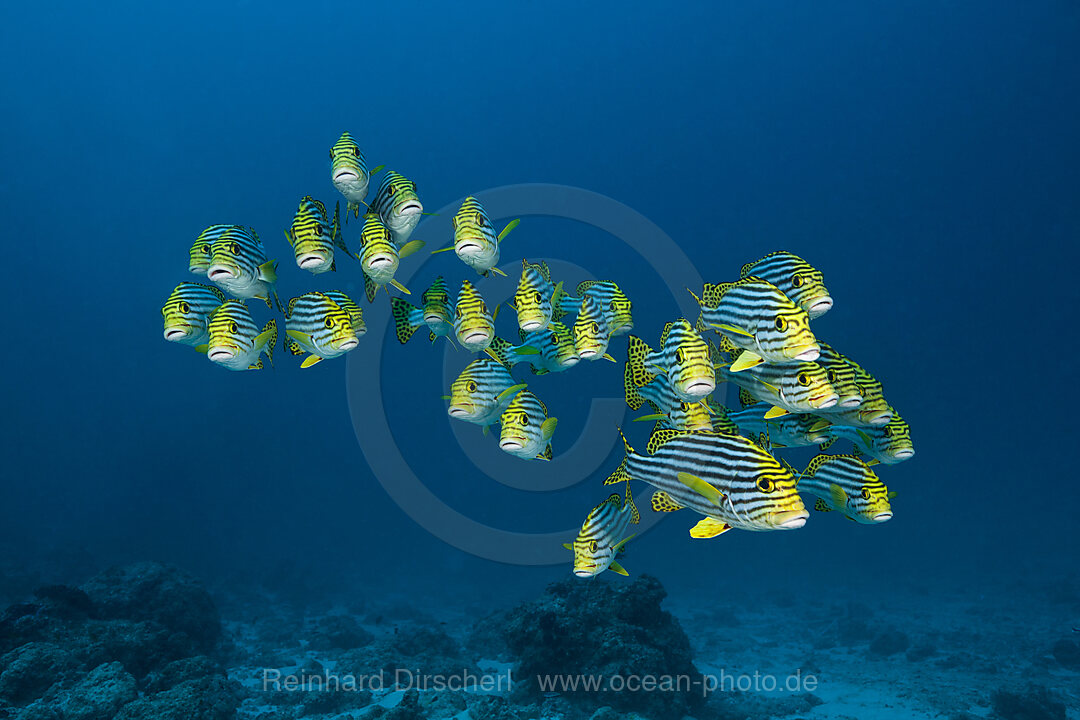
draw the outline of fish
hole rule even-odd
[[[361,245],[355,257],[360,261],[364,275],[365,295],[371,303],[381,286],[392,285],[400,291],[409,294],[408,289],[394,279],[401,258],[407,257],[421,248],[424,243],[418,240],[411,242],[400,248],[392,241],[391,232],[383,222],[378,214],[369,213],[364,215],[364,222],[361,232]]]
[[[579,283],[575,290],[577,296],[563,295],[558,299],[559,307],[566,313],[578,311],[584,298],[591,296],[599,303],[601,310],[607,318],[611,334],[614,337],[630,333],[634,327],[632,315],[632,302],[615,282],[588,280]]]
[[[523,258],[521,276],[512,303],[517,315],[519,329],[525,332],[533,332],[545,329],[550,321],[559,319],[566,314],[561,308],[559,301],[565,294],[560,283],[553,286],[549,268],[545,262],[532,263]]]
[[[633,536],[626,535],[630,525],[639,523],[640,515],[633,501],[628,481],[625,490],[625,499],[616,492],[590,511],[573,543],[565,543],[564,547],[574,552],[574,575],[583,578],[594,577],[609,569],[623,576],[629,575],[616,559]]]
[[[680,432],[673,430],[656,430],[650,438],[646,454],[637,454],[623,436],[625,456],[618,468],[604,481],[607,485],[632,479],[641,480],[657,488],[650,501],[653,511],[668,512],[689,508],[706,517],[690,530],[693,538],[715,537],[733,528],[762,531],[802,528],[809,516],[796,489],[796,481],[791,471],[765,450],[741,435],[711,432]]]
[[[346,223],[350,213],[355,217],[359,217],[360,207],[365,204],[371,175],[381,171],[382,165],[369,172],[364,155],[348,131],[345,131],[330,149],[331,179],[334,186],[347,200]]]
[[[300,202],[290,227],[284,231],[287,240],[293,249],[297,266],[314,274],[319,274],[336,270],[335,255],[335,246],[347,253],[349,252],[341,236],[339,216],[340,204],[336,205],[333,221],[329,222],[325,207],[321,201],[315,200],[310,196],[305,196]]]
[[[693,402],[684,401],[676,395],[666,375],[660,375],[640,388],[635,385],[632,378],[633,369],[628,362],[624,366],[624,385],[626,404],[633,410],[639,410],[646,401],[651,407],[654,413],[635,418],[634,422],[657,420],[656,428],[672,428],[686,431],[713,429],[713,419],[712,410],[705,400]]]
[[[485,436],[489,431],[489,427],[500,419],[502,414],[518,392],[525,389],[526,385],[516,383],[505,365],[489,358],[481,358],[470,363],[455,380],[451,386],[451,394],[443,398],[449,400],[448,415],[453,418],[482,426]]]
[[[327,290],[322,293],[330,298],[350,316],[353,332],[358,338],[363,336],[366,332],[366,326],[363,317],[363,312],[359,305],[343,292],[332,290]]]
[[[240,226],[224,224],[216,224],[208,227],[200,233],[189,250],[189,272],[198,275],[206,275],[211,263],[213,242],[227,231],[233,228],[244,229]]]
[[[520,390],[512,400],[500,417],[501,430],[500,439],[500,448],[507,453],[524,459],[551,460],[552,456],[551,440],[557,425],[557,418],[548,417],[547,409],[543,402],[528,390]]]
[[[392,297],[391,303],[396,335],[400,343],[405,344],[419,328],[426,325],[429,330],[429,338],[432,343],[439,337],[446,337],[451,344],[450,336],[454,329],[454,318],[455,312],[449,296],[444,278],[439,275],[422,295],[422,307],[416,308],[402,298]]]
[[[735,345],[745,351],[731,368],[734,373],[761,363],[782,364],[817,360],[821,349],[809,326],[809,318],[806,311],[796,305],[775,285],[754,277],[747,277],[733,283],[705,284],[700,298],[691,291],[701,310],[697,324],[699,330],[710,328],[718,331]]]
[[[520,219],[511,220],[497,235],[491,221],[481,204],[472,196],[466,198],[452,220],[454,232],[454,243],[452,247],[459,259],[485,278],[493,274],[505,276],[504,272],[497,267],[499,261],[501,241],[520,223]],[[452,248],[444,248],[434,252],[444,252]]]
[[[208,324],[210,314],[226,301],[226,296],[216,287],[190,282],[180,282],[169,296],[162,308],[162,313],[164,324],[164,338],[170,342],[176,342],[205,350],[205,345],[209,338]]]
[[[881,463],[888,465],[900,463],[914,456],[915,450],[911,438],[909,425],[898,413],[894,413],[887,425],[879,427],[867,427],[863,428],[841,425],[829,425],[820,431],[828,436],[819,447],[823,451],[827,449],[838,439],[844,439],[852,442],[856,450],[863,453]]]
[[[207,352],[208,359],[233,371],[260,370],[264,368],[262,354],[266,354],[271,367],[273,366],[273,352],[277,337],[277,324],[273,318],[260,331],[246,305],[240,300],[227,300],[210,315],[208,332],[209,336]]]
[[[813,458],[798,479],[798,490],[817,497],[815,509],[823,512],[838,511],[857,523],[866,524],[878,524],[890,520],[893,515],[889,501],[895,496],[861,458],[851,455],[832,455],[822,454]]]
[[[494,313],[489,312],[482,296],[468,280],[464,280],[459,291],[455,307],[454,332],[459,343],[467,350],[471,352],[483,351],[487,349],[495,336],[495,321],[500,306],[496,306]]]
[[[852,359],[845,357],[845,362],[855,370],[855,380],[863,400],[856,408],[835,408],[829,411],[828,419],[835,424],[862,427],[882,427],[889,423],[895,412],[884,397],[883,384]]]
[[[593,296],[585,296],[582,301],[581,306],[573,327],[573,333],[576,351],[581,359],[593,361],[603,358],[612,362],[617,362],[607,351],[611,336],[610,328],[607,318],[601,309],[599,301]]]
[[[862,390],[857,381],[856,367],[843,355],[824,342],[819,340],[820,354],[816,362],[824,367],[829,381],[839,398],[835,408],[852,408],[859,407],[863,402]]]
[[[294,355],[311,354],[301,363],[301,368],[308,368],[325,359],[335,358],[357,347],[359,336],[354,326],[354,315],[328,293],[310,292],[289,300],[286,313],[286,338],[284,342],[284,349]],[[335,293],[358,310],[358,306],[341,293]],[[361,313],[360,326],[365,332]]]
[[[797,255],[784,251],[778,251],[769,254],[754,262],[745,264],[741,270],[741,277],[757,277],[776,286],[793,302],[807,312],[809,318],[814,319],[826,313],[834,303],[825,286],[823,274]]]
[[[732,371],[730,366],[723,366],[718,369],[724,379],[747,391],[754,400],[770,404],[772,408],[763,415],[766,420],[790,413],[810,413],[822,411],[836,405],[839,397],[829,382],[824,367],[813,361],[783,365],[759,364],[738,372]],[[738,362],[738,356],[733,361]]]
[[[697,401],[712,393],[716,386],[716,378],[708,344],[703,340],[685,318],[665,324],[661,339],[661,347],[655,352],[639,337],[631,335],[629,339],[627,365],[629,369],[623,377],[639,389],[660,375],[666,376],[675,395],[682,400]]]
[[[560,322],[552,320],[544,330],[526,333],[518,332],[522,343],[516,346],[501,338],[494,338],[487,351],[490,356],[511,367],[521,362],[529,362],[534,373],[539,375],[565,371],[576,365],[580,360],[576,347],[572,330]]]
[[[370,210],[378,214],[383,223],[389,230],[395,245],[403,250],[423,214],[423,206],[419,199],[416,183],[393,171],[387,171],[370,206]]]
[[[211,245],[211,263],[207,271],[207,278],[235,297],[242,299],[260,298],[272,309],[276,306],[279,311],[282,306],[275,290],[277,261],[267,259],[262,242],[254,231],[240,226],[231,226],[216,238]]]
[[[753,438],[765,432],[774,448],[815,446],[830,439],[827,430],[814,428],[819,422],[816,416],[809,414],[788,414],[766,420],[763,416],[773,407],[768,403],[756,403],[737,412],[727,412],[726,417],[736,425],[739,431]]]

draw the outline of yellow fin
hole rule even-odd
[[[820,419],[809,427],[809,432],[815,433],[828,428],[833,424],[827,419]]]
[[[433,250],[431,254],[436,254],[454,250],[455,248],[452,244],[451,246],[435,250]]]
[[[629,577],[629,573],[616,561],[612,561],[609,567],[609,569],[618,574]]]
[[[320,362],[324,359],[320,356],[311,354],[301,363],[301,368],[304,369],[308,368]]]
[[[643,416],[633,419],[632,422],[639,422],[661,420],[669,418],[666,414],[658,413]]]
[[[495,398],[497,402],[500,402],[508,397],[515,395],[521,390],[527,387],[527,384],[521,383],[510,387],[498,394]]]
[[[208,351],[208,344],[202,344],[194,347],[195,351],[202,354],[206,354]]]
[[[604,359],[609,361],[613,363],[617,363],[618,361],[608,353],[606,353],[601,356]]]
[[[369,176],[373,175],[379,172],[383,169],[384,169],[385,165],[380,165],[369,171]]]
[[[699,477],[683,472],[679,472],[676,477],[681,483],[708,500],[713,504],[720,507],[724,495],[716,488]]]
[[[287,329],[286,334],[299,342],[309,345],[313,344],[311,336],[295,330]]]
[[[399,258],[403,259],[414,253],[424,247],[426,243],[424,241],[416,239],[418,240],[413,240],[407,243],[399,249],[398,254]]]
[[[831,498],[834,506],[838,508],[842,508],[846,507],[848,499],[847,495],[843,489],[837,483],[832,483],[829,487]]]
[[[709,517],[704,518],[691,528],[690,533],[691,537],[698,539],[710,538],[718,536],[730,530],[731,526],[719,520]]]
[[[515,349],[514,352],[515,354],[524,355],[537,355],[542,354],[540,350],[534,347],[530,346],[524,346]]]
[[[391,279],[390,284],[403,293],[411,295],[411,293],[408,289],[395,279]]]
[[[720,323],[722,324],[715,325],[715,327],[726,332],[747,337],[754,337],[753,334],[741,328],[725,323]]]
[[[774,418],[783,416],[788,414],[788,410],[777,406],[773,406],[770,410],[765,413],[764,418],[768,420]]]
[[[277,260],[268,260],[268,261],[258,266],[259,274],[259,278],[271,284],[275,284],[277,282],[276,269],[278,264]]]
[[[489,269],[491,273],[499,275],[507,278],[507,274],[503,271],[497,267],[493,267]]]
[[[497,240],[501,242],[508,234],[520,224],[520,218],[512,220],[497,236]]]
[[[541,436],[545,441],[550,440],[556,430],[557,422],[557,418],[552,417],[545,420],[541,425]]]
[[[673,500],[669,494],[664,491],[655,491],[651,498],[651,506],[654,512],[664,513],[677,511],[683,509],[683,506]]]
[[[754,367],[764,362],[762,357],[750,351],[743,351],[731,366],[729,371],[735,373],[750,368]]]
[[[573,550],[573,547],[571,543],[563,543],[562,546],[568,550]]]

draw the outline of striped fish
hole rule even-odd
[[[358,338],[363,336],[366,332],[366,325],[363,318],[363,312],[359,305],[343,292],[331,290],[327,290],[322,292],[350,315],[352,328],[354,333]]]
[[[574,552],[574,575],[584,578],[594,577],[609,569],[621,575],[628,576],[628,572],[616,561],[616,556],[621,553],[632,536],[626,535],[629,525],[639,523],[640,515],[633,501],[628,481],[625,490],[625,499],[616,492],[589,512],[573,544],[567,543],[563,546]]]
[[[838,395],[829,383],[825,369],[815,361],[781,365],[759,364],[735,373],[729,366],[720,367],[720,371],[724,379],[747,391],[753,399],[774,406],[763,416],[766,420],[792,413],[807,413],[816,412],[833,407],[838,402]]]
[[[853,408],[858,407],[863,403],[862,391],[857,381],[855,366],[848,361],[846,357],[824,342],[819,341],[820,354],[816,362],[825,368],[829,382],[837,393],[839,400],[835,408]]]
[[[449,400],[448,416],[482,426],[486,436],[489,426],[497,422],[517,392],[525,388],[525,384],[516,384],[507,367],[492,359],[484,358],[473,361],[467,366],[453,383],[451,387],[451,395],[444,398]]]
[[[603,358],[612,362],[616,362],[614,358],[606,352],[611,338],[610,327],[606,316],[602,311],[599,301],[593,296],[585,296],[582,301],[580,309],[573,327],[573,333],[576,351],[581,359],[593,361]]]
[[[529,390],[520,390],[501,415],[500,448],[507,453],[525,459],[551,460],[552,456],[551,439],[557,426],[557,418],[548,417],[547,407]]]
[[[493,313],[489,312],[482,296],[469,281],[464,280],[458,295],[455,308],[454,331],[459,343],[467,350],[473,352],[486,350],[495,336],[495,319],[498,313],[498,305]]]
[[[226,297],[218,288],[198,283],[182,282],[171,293],[162,308],[162,313],[164,324],[164,338],[168,341],[196,347],[204,346],[209,339],[208,320],[210,314],[226,301]]]
[[[566,314],[559,308],[557,300],[564,295],[561,282],[557,285],[552,284],[549,268],[545,262],[531,263],[523,258],[522,263],[522,273],[512,303],[516,311],[519,329],[525,332],[539,331],[545,329],[551,320],[558,320]]]
[[[331,179],[334,186],[347,199],[346,223],[351,212],[354,217],[359,217],[360,206],[364,205],[369,186],[370,176],[380,170],[382,165],[369,172],[365,158],[358,145],[348,132],[344,132],[330,149]]]
[[[450,335],[454,329],[454,310],[443,277],[439,275],[422,295],[422,307],[416,308],[402,298],[392,297],[391,302],[397,339],[403,344],[407,343],[417,329],[426,325],[429,330],[429,338],[432,343],[439,337],[446,337],[451,344]]]
[[[822,273],[814,268],[801,258],[789,252],[779,251],[769,254],[757,261],[742,266],[741,277],[757,277],[776,286],[797,305],[807,312],[810,319],[818,318],[832,308],[833,302],[825,286]]]
[[[364,223],[361,231],[360,250],[355,255],[361,264],[364,275],[365,294],[369,302],[373,301],[378,289],[387,285],[392,285],[402,292],[409,294],[408,290],[400,283],[394,279],[401,258],[407,257],[423,246],[423,242],[418,240],[409,243],[399,249],[392,239],[391,232],[377,214],[369,213],[364,216]]]
[[[578,311],[585,297],[590,296],[599,302],[602,311],[607,318],[612,337],[627,334],[633,330],[632,303],[615,282],[589,280],[579,283],[575,291],[577,296],[565,295],[559,298],[559,306],[566,313]]]
[[[267,322],[261,332],[255,323],[247,306],[239,300],[228,300],[210,315],[207,356],[209,360],[234,371],[253,370],[261,370],[264,366],[261,356],[264,352],[273,367],[273,352],[277,337],[277,328],[276,321],[272,319]]]
[[[206,275],[210,267],[212,256],[212,244],[223,234],[233,228],[238,228],[243,231],[241,226],[222,224],[208,226],[195,240],[189,251],[189,271],[194,274],[201,275]],[[254,230],[249,229],[253,234]]]
[[[390,231],[394,244],[403,250],[413,231],[419,222],[423,213],[423,206],[418,197],[416,184],[397,172],[387,171],[369,209],[378,214],[383,223]]]
[[[475,198],[470,196],[465,199],[452,221],[454,232],[454,251],[460,260],[486,278],[491,274],[506,275],[503,271],[496,267],[499,262],[501,240],[519,224],[520,220],[516,219],[507,224],[502,231],[496,234],[492,223],[482,206]],[[437,252],[449,250],[445,248]]]
[[[829,419],[839,424],[867,427],[879,427],[887,425],[893,416],[895,412],[884,397],[883,384],[852,359],[845,357],[845,361],[854,368],[856,381],[864,401],[855,409],[846,410],[842,413],[830,413]]]
[[[354,326],[354,315],[327,293],[310,292],[289,300],[286,315],[286,339],[284,343],[285,350],[294,355],[311,354],[301,363],[301,368],[309,368],[322,360],[338,357],[358,346],[358,336]],[[335,293],[358,310],[354,303],[341,293]],[[360,322],[363,327],[362,314]]]
[[[277,260],[268,260],[262,243],[255,231],[237,226],[231,226],[215,239],[211,246],[211,263],[207,271],[207,278],[235,297],[243,299],[256,298],[264,300],[268,307],[282,309],[275,289]]]
[[[798,480],[798,491],[818,497],[815,509],[823,512],[838,511],[853,521],[864,524],[876,524],[888,521],[892,516],[890,500],[895,496],[861,458],[851,455],[832,455],[822,454],[813,458]]]
[[[713,420],[712,411],[707,401],[691,402],[684,401],[677,396],[666,376],[658,376],[640,388],[635,385],[632,378],[632,369],[628,362],[624,367],[624,388],[627,405],[633,410],[638,410],[647,401],[654,413],[636,418],[634,422],[657,420],[656,428],[669,428],[685,431],[708,430],[713,429]]]
[[[647,455],[637,454],[623,438],[627,456],[605,483],[610,484],[637,478],[657,488],[652,498],[652,508],[658,512],[671,512],[687,507],[705,516],[691,531],[691,536],[697,538],[713,537],[734,528],[758,531],[801,528],[809,516],[796,490],[796,482],[790,471],[765,450],[741,435],[707,432],[679,432],[672,430],[659,430],[650,438]]]
[[[915,452],[910,433],[910,428],[898,413],[894,413],[888,423],[884,426],[863,428],[840,425],[832,425],[821,431],[829,435],[820,447],[823,451],[832,445],[837,438],[851,441],[857,450],[884,464],[897,464],[913,457]]]
[[[753,439],[764,432],[773,447],[800,447],[816,445],[829,439],[828,431],[821,429],[814,429],[819,422],[818,418],[810,414],[788,414],[767,420],[763,416],[773,407],[767,403],[757,403],[737,412],[730,412],[725,416],[737,425],[739,431]]]
[[[332,224],[328,219],[325,207],[321,201],[315,200],[310,196],[305,196],[300,202],[291,225],[285,232],[286,239],[293,249],[297,267],[318,274],[336,270],[334,254],[336,246],[347,253],[348,250],[341,236],[339,220],[339,203],[335,208]]]
[[[665,324],[661,339],[661,348],[654,352],[641,338],[631,335],[629,341],[627,365],[629,369],[623,377],[639,389],[661,374],[666,377],[675,395],[682,400],[697,401],[712,393],[716,386],[716,378],[708,344],[703,340],[685,318]]]
[[[558,321],[551,321],[544,330],[527,333],[520,332],[521,344],[516,346],[501,338],[494,338],[488,350],[488,355],[511,367],[521,362],[529,362],[534,373],[539,375],[565,371],[576,365],[580,359],[577,353],[572,330]]]
[[[737,372],[763,362],[778,364],[816,360],[820,352],[819,345],[809,327],[809,319],[806,312],[795,304],[775,285],[754,277],[748,277],[733,283],[705,284],[701,298],[691,292],[701,307],[698,329],[711,328],[717,330],[738,347],[746,351],[740,357],[740,361],[732,366],[732,371]]]

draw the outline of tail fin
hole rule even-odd
[[[626,486],[625,505],[631,509],[631,524],[637,524],[640,522],[640,514],[635,504],[634,504],[629,481],[628,480]]]
[[[340,201],[338,201],[335,207],[335,211],[332,223],[332,235],[334,244],[346,253],[350,254],[341,232],[340,213]],[[346,212],[346,221],[348,216]]]
[[[273,367],[273,354],[278,335],[276,319],[272,319],[267,322],[262,331],[256,339],[257,344],[262,343],[262,348],[266,353],[271,367]]]
[[[391,305],[395,326],[395,332],[397,338],[401,344],[406,344],[416,331],[423,323],[414,325],[411,319],[414,312],[419,310],[403,299],[393,295],[391,298]]]
[[[374,283],[368,275],[365,272],[363,276],[364,277],[365,295],[369,303],[373,302],[378,290],[378,285]]]
[[[512,357],[515,354],[511,352],[512,344],[508,341],[495,335],[492,340],[485,352],[491,357],[508,368],[512,368],[514,364]]]
[[[619,432],[624,445],[626,455],[620,464],[604,482],[604,484],[615,484],[619,482],[625,482],[629,483],[630,477],[627,471],[628,459],[634,451],[620,429]]]
[[[645,341],[633,335],[629,336],[627,365],[629,376],[635,387],[643,387],[654,379],[655,375],[648,372],[645,363],[646,356],[652,351]]]

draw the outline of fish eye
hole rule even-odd
[[[793,286],[797,288],[801,287],[805,282],[803,278],[798,275],[794,275],[792,281]]]
[[[333,320],[329,317],[327,317],[324,322],[325,327],[329,329],[330,328],[332,328],[333,324]]]
[[[527,413],[523,413],[521,417],[521,423],[524,427],[529,425],[529,417]]]
[[[485,227],[486,221],[482,213],[476,213],[476,220],[477,224],[481,227]]]
[[[360,150],[358,146],[354,146],[352,149],[352,154],[353,152],[354,157],[359,157],[360,153]]]
[[[757,486],[760,491],[764,493],[771,493],[775,488],[775,486],[771,479],[765,478],[760,478],[757,482]]]
[[[827,377],[830,383],[835,383],[837,379],[836,374],[834,370],[831,369],[827,371]]]
[[[469,380],[466,386],[468,392],[472,393],[476,391],[478,387],[476,382]]]
[[[787,326],[787,321],[782,316],[778,316],[775,321],[775,325],[776,329],[782,332],[786,330]]]
[[[320,236],[324,234],[324,230],[321,225],[316,224],[313,228],[313,230],[315,234]]]
[[[593,322],[592,325],[592,330],[595,334],[599,332],[599,326],[597,322]]]
[[[235,255],[240,255],[241,251],[241,247],[240,247],[239,243],[234,242],[230,244],[230,252]]]
[[[869,488],[865,487],[863,489],[862,487],[861,495],[863,499],[868,500],[870,499],[871,494]]]
[[[190,305],[186,302],[182,301],[179,305],[180,312],[186,314],[190,312]]]
[[[803,386],[808,386],[810,383],[810,377],[807,373],[803,372],[798,374],[797,379],[799,384]]]
[[[238,324],[234,321],[230,323],[229,328],[231,333],[234,334],[238,332]]]
[[[542,293],[538,292],[534,293],[535,302],[539,304],[543,301]]]
[[[211,245],[209,244],[204,244],[202,248],[203,254],[207,255],[211,255]]]
[[[598,545],[597,541],[593,540],[595,541],[591,541],[589,547],[592,552],[596,552],[598,549]]]

